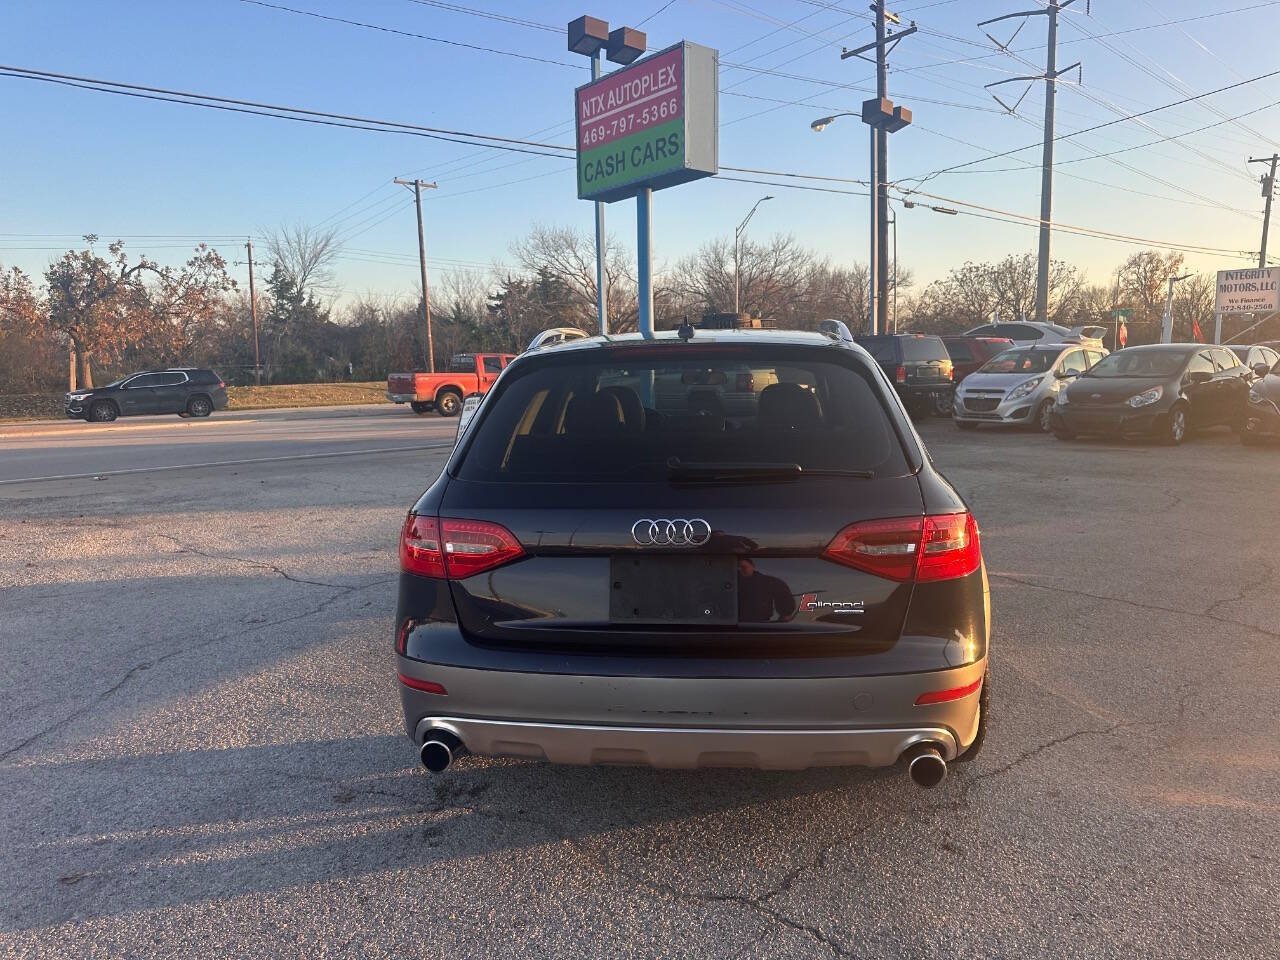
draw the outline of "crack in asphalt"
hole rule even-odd
[[[1245,600],[1250,593],[1271,583],[1275,577],[1275,569],[1264,560],[1258,559],[1256,563],[1263,568],[1264,572],[1259,578],[1241,586],[1236,595],[1224,598],[1213,603],[1205,610],[1203,615],[1215,619],[1225,619],[1215,616],[1218,608],[1227,604],[1241,602]]]
[[[130,668],[112,685],[99,693],[89,702],[60,719],[49,724],[12,747],[0,752],[0,761],[4,761],[44,738],[58,729],[90,712],[123,687],[136,675],[172,659],[229,639],[244,638],[274,627],[318,614],[332,604],[353,594],[389,582],[387,579],[366,584],[351,586],[327,585],[338,591],[304,612],[257,624],[242,630],[229,631],[190,645],[177,647],[159,656],[139,663]]]
[[[1105,602],[1116,603],[1142,610],[1166,613],[1186,617],[1193,617],[1236,626],[1272,638],[1280,638],[1280,632],[1242,621],[1214,615],[1210,612],[1225,602],[1231,602],[1241,598],[1228,598],[1224,601],[1217,601],[1205,612],[1180,609],[1157,604],[1151,604],[1125,598],[1091,593],[1087,591],[1052,584],[1040,583],[1002,573],[988,573],[990,579],[1013,583],[1042,590]],[[1252,585],[1249,589],[1255,589],[1268,581]]]
[[[178,547],[177,553],[190,553],[208,559],[236,562],[258,568],[272,571],[288,581],[301,584],[333,588],[342,588],[347,585],[311,580],[294,576],[275,564],[227,554],[216,554],[202,551],[191,546],[187,542],[168,534],[154,533],[153,536],[169,541]]]

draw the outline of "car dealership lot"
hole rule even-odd
[[[1273,903],[1280,876],[1280,638],[1272,557],[1280,529],[1274,503],[1280,449],[1248,449],[1220,430],[1178,447],[1083,441],[988,429],[962,434],[942,420],[920,428],[940,466],[970,501],[982,527],[993,592],[993,728],[981,757],[930,793],[913,788],[901,769],[775,773],[579,768],[468,759],[438,779],[421,772],[401,728],[391,652],[396,533],[408,505],[439,471],[452,422],[404,415],[318,425],[299,455],[377,449],[380,453],[275,461],[276,441],[243,423],[236,441],[195,462],[239,461],[231,465],[0,485],[0,639],[6,652],[0,737],[0,956],[889,956],[1270,957],[1280,926]],[[58,455],[57,470],[15,472],[0,440],[4,478],[98,474],[122,455],[113,440],[86,439],[77,453],[59,438],[26,438],[27,464]],[[128,435],[137,466],[164,465],[175,449],[161,429]]]

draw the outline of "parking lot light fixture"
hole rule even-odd
[[[766,195],[758,200],[735,230],[734,239],[734,268],[735,290],[734,311],[736,316],[740,311],[740,296],[739,273],[740,250],[741,246],[740,239],[746,227],[761,203],[775,198],[770,195]]]

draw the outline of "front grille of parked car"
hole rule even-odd
[[[975,412],[992,412],[997,408],[1000,402],[1000,397],[983,397],[965,396],[963,403],[966,409]]]

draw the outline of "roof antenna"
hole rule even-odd
[[[687,342],[694,337],[695,329],[686,315],[683,321],[677,329],[677,334],[680,339]]]

